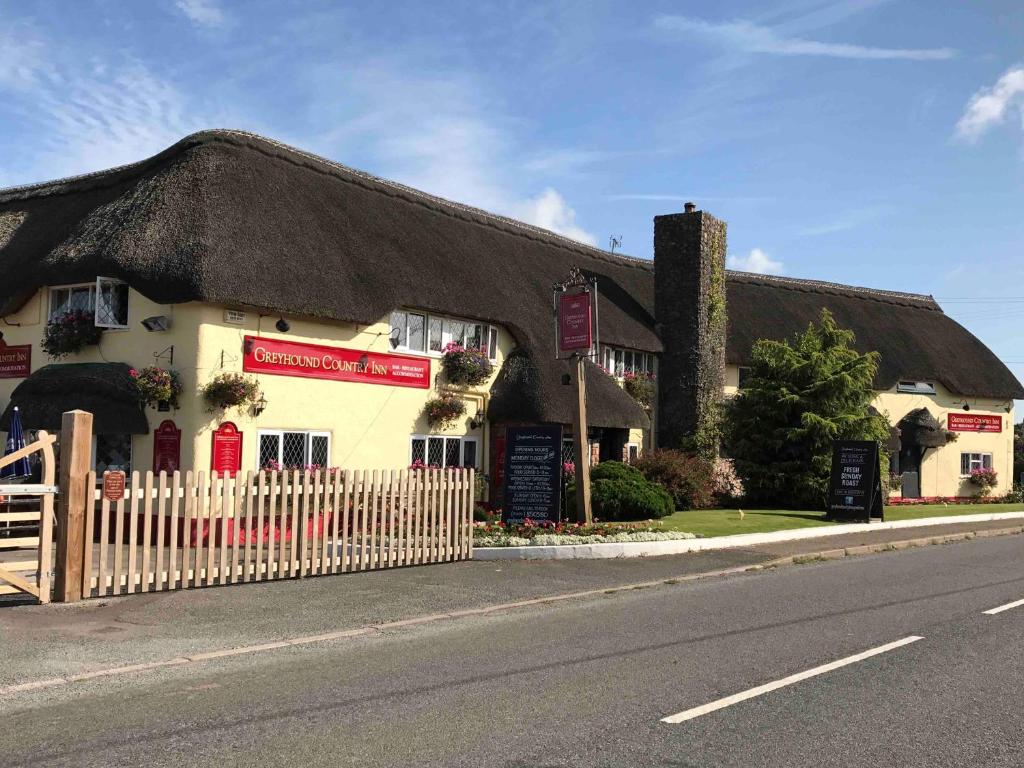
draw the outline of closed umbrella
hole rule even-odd
[[[14,406],[11,414],[10,423],[4,455],[8,455],[26,446],[19,408]],[[31,476],[31,470],[28,458],[24,457],[16,461],[0,468],[0,478],[22,478]]]

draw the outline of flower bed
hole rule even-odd
[[[907,506],[940,504],[955,505],[992,504],[1005,503],[1001,497],[972,496],[942,497],[941,496],[910,498],[895,496],[885,501],[886,506]]]
[[[590,526],[574,523],[537,523],[527,520],[523,525],[505,525],[501,522],[477,524],[474,530],[474,547],[485,547],[549,546],[612,543],[647,542],[692,539],[697,537],[692,533],[669,531],[647,524],[614,524],[596,523]]]

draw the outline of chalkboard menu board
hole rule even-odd
[[[504,504],[502,518],[505,523],[522,523],[527,517],[535,522],[557,522],[560,514],[561,490],[561,453],[562,431],[560,426],[525,426],[506,428],[504,479]]]
[[[879,444],[872,441],[835,440],[833,444],[833,454],[828,503],[829,517],[838,519],[870,521],[873,516],[884,520],[884,512],[879,463]]]

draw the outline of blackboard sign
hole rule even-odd
[[[562,461],[561,455],[562,430],[560,426],[530,426],[526,427],[507,427],[506,432],[505,449],[503,522],[517,524],[528,518],[535,522],[558,522],[560,514]]]
[[[879,464],[879,447],[877,442],[869,441],[835,440],[833,444],[833,454],[828,503],[829,518],[838,519],[870,521],[873,516],[884,520],[883,502]]]

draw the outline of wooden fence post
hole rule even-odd
[[[54,597],[57,602],[74,602],[82,599],[82,581],[85,546],[92,546],[91,535],[87,536],[84,529],[87,494],[93,490],[86,487],[91,464],[91,451],[93,416],[86,411],[75,410],[63,413],[61,436],[59,470],[59,489],[57,511],[57,546],[55,566]]]

